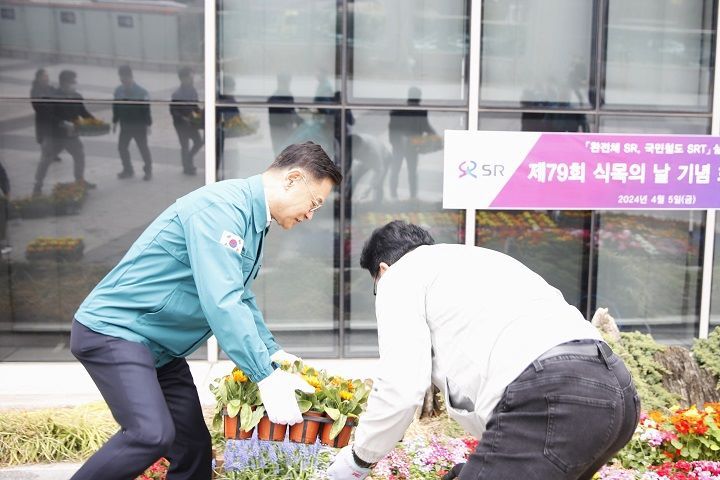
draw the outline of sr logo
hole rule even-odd
[[[482,177],[497,176],[504,176],[504,165],[498,164],[478,164],[474,161],[464,161],[458,165],[460,173],[458,178],[462,178],[466,176],[470,176],[474,178]]]

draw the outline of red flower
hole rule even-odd
[[[677,431],[681,434],[685,434],[689,433],[690,429],[690,425],[688,421],[686,420],[680,420],[675,423],[675,427]]]

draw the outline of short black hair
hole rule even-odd
[[[71,70],[64,70],[59,73],[59,77],[58,77],[60,85],[61,84],[65,84],[72,83],[76,81],[77,75],[75,71]]]
[[[433,245],[435,241],[428,231],[419,226],[399,220],[395,220],[373,231],[363,248],[360,259],[360,267],[367,270],[375,279],[379,272],[379,264],[382,262],[392,265],[409,252],[422,245]]]
[[[118,68],[118,72],[119,76],[124,77],[132,77],[133,73],[131,67],[128,65],[122,65]]]
[[[295,167],[304,169],[316,180],[330,179],[336,187],[341,183],[343,176],[338,166],[334,164],[322,147],[314,142],[309,141],[301,144],[292,144],[285,148],[277,157],[268,169],[282,169]]]

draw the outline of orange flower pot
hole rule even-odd
[[[320,427],[324,422],[320,421],[325,415],[324,413],[309,411],[303,415],[304,421],[289,427],[289,438],[292,442],[308,444],[314,444],[318,435]]]
[[[224,415],[224,435],[226,439],[248,439],[252,437],[253,429],[247,432],[241,429],[240,426],[239,416],[231,417]]]
[[[349,443],[352,431],[356,424],[354,421],[348,420],[346,424],[336,437],[334,439],[330,439],[330,432],[332,428],[332,422],[324,424],[320,436],[320,440],[322,444],[336,448],[342,448],[348,445]]]
[[[267,440],[280,442],[284,441],[287,428],[287,425],[280,424],[276,424],[270,421],[266,414],[260,421],[257,427],[258,435],[258,440]]]

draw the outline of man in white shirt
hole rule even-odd
[[[328,471],[331,480],[366,479],[373,465],[391,451],[404,434],[431,383],[442,390],[449,415],[481,442],[466,464],[457,466],[445,478],[500,480],[512,478],[554,480],[588,479],[630,440],[638,421],[640,404],[633,382],[624,364],[601,339],[599,333],[554,287],[516,260],[501,253],[476,246],[435,244],[427,230],[396,220],[376,230],[365,245],[359,262],[375,279],[377,322],[381,365],[367,409],[357,428],[354,444],[342,450]]]

